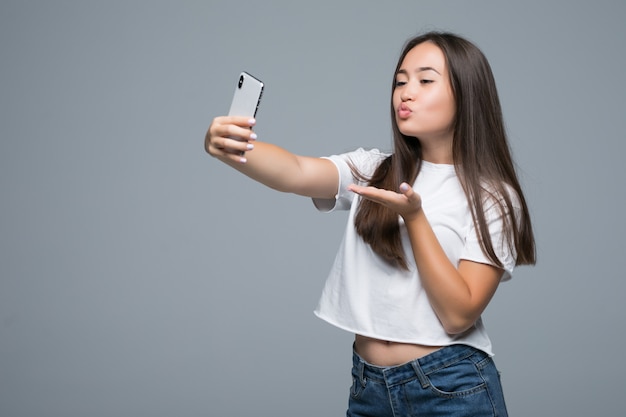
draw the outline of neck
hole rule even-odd
[[[417,138],[420,143],[422,151],[422,159],[425,161],[437,164],[454,164],[453,155],[453,132],[449,131],[445,132],[442,132],[428,136],[422,136]]]
[[[454,163],[451,144],[442,143],[436,144],[427,144],[421,141],[422,149],[422,159],[425,161],[437,164],[452,164]]]

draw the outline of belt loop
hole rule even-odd
[[[411,364],[421,384],[422,388],[426,388],[430,386],[430,382],[429,380],[424,373],[419,364],[418,359],[412,361]]]
[[[364,375],[364,370],[365,364],[363,360],[361,359],[359,359],[358,368],[357,368],[359,380],[362,387],[364,388],[366,384],[365,378]]]

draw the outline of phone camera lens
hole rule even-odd
[[[238,86],[238,88],[241,88],[243,84],[244,80],[244,78],[242,74],[239,79]]]

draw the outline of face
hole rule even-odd
[[[452,126],[455,114],[455,102],[449,80],[448,70],[444,55],[440,48],[431,42],[424,42],[411,49],[403,60],[396,77],[392,100],[398,127],[402,134],[419,138],[421,142],[430,141],[447,141],[451,143],[453,135]]]

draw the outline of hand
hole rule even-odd
[[[406,221],[415,218],[421,209],[421,197],[414,191],[410,185],[403,182],[400,186],[400,191],[399,193],[370,186],[366,187],[353,184],[348,187],[349,190],[365,198],[383,205],[398,213]]]
[[[254,149],[253,141],[257,138],[255,133],[251,130],[256,120],[245,117],[233,116],[223,116],[221,117],[216,117],[211,124],[205,136],[205,150],[214,157],[219,157],[241,163],[245,163],[246,159],[244,155],[246,151],[250,151]]]

